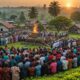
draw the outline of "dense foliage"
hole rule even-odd
[[[76,11],[72,13],[71,18],[76,22],[80,22],[80,12],[78,11]]]
[[[37,18],[38,14],[38,12],[36,8],[35,7],[31,7],[29,11],[28,16],[32,19]]]
[[[51,2],[51,4],[49,6],[49,13],[53,16],[55,17],[56,16],[60,13],[60,7],[57,1],[53,1],[55,2]]]
[[[58,32],[62,30],[67,30],[72,26],[72,22],[71,19],[69,19],[63,16],[58,16],[56,17],[48,23],[50,24],[50,25],[55,27],[55,28]]]
[[[17,15],[11,15],[9,19],[15,21],[17,17]]]
[[[40,31],[44,31],[44,27],[39,21],[39,29]]]
[[[24,12],[21,12],[19,17],[19,21],[22,23],[24,23],[26,20]]]

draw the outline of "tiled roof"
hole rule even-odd
[[[6,21],[0,21],[1,24],[5,26],[5,27],[9,29],[14,28],[16,27],[12,24]]]

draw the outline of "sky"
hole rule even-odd
[[[0,6],[43,6],[41,5],[46,4],[48,6],[50,3],[51,2],[54,0],[0,0]],[[56,0],[60,2],[58,3],[62,6],[66,6],[71,7],[69,6],[74,7],[75,7],[80,5],[80,0]]]

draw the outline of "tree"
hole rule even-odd
[[[72,25],[72,20],[67,18],[63,16],[58,16],[56,17],[48,23],[52,26],[54,26],[54,27],[58,32],[58,33],[62,30],[69,30],[69,29]]]
[[[0,12],[0,16],[2,13],[3,12]]]
[[[9,19],[12,20],[16,21],[14,20],[18,17],[15,15],[11,15]]]
[[[6,13],[4,12],[2,12],[2,16],[1,16],[4,21],[6,18]]]
[[[46,4],[44,4],[43,7],[44,11],[47,7]]]
[[[37,18],[38,14],[38,12],[36,8],[35,7],[31,7],[28,14],[31,19]]]
[[[44,27],[40,22],[38,23],[39,27],[39,31],[44,31]]]
[[[25,15],[24,12],[21,12],[19,18],[20,22],[23,23],[26,21]]]
[[[0,12],[0,19],[2,15],[2,12]]]
[[[49,6],[49,13],[53,16],[55,17],[56,16],[60,13],[60,7],[58,2],[56,1],[52,2],[51,2]]]
[[[71,19],[78,23],[80,23],[80,12],[78,11],[76,11],[71,14]]]

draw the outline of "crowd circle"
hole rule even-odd
[[[39,48],[29,49],[31,48],[16,48],[14,47],[8,48],[8,46],[5,46],[3,49],[1,46],[0,51],[0,80],[20,80],[25,79],[29,77],[35,77],[47,75],[53,74],[64,71],[80,66],[80,46],[75,44],[77,43],[75,42],[74,41],[71,45],[70,43],[66,44],[64,43],[57,46],[54,45],[54,44],[50,47],[52,48],[45,48],[44,46],[44,48],[40,46]]]

